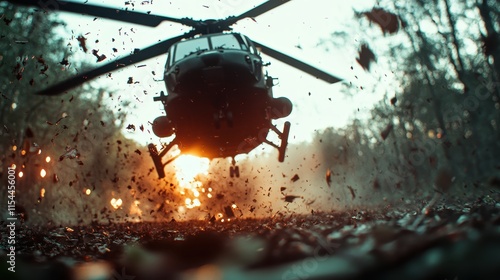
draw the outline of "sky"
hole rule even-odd
[[[366,34],[351,26],[357,22],[353,17],[353,10],[370,10],[374,5],[373,1],[308,0],[293,0],[254,19],[243,19],[233,26],[235,32],[240,32],[255,40],[317,67],[344,80],[338,84],[329,84],[264,55],[263,59],[272,63],[266,69],[270,75],[279,79],[279,84],[273,88],[275,97],[286,96],[294,103],[294,110],[290,116],[276,122],[279,128],[286,119],[292,123],[290,143],[309,141],[316,131],[321,131],[328,127],[340,128],[351,122],[355,118],[365,118],[373,104],[381,99],[383,92],[370,93],[378,82],[372,74],[363,70],[356,62],[357,51]],[[90,50],[94,49],[107,56],[106,62],[130,53],[136,48],[144,48],[160,40],[179,35],[190,29],[177,23],[165,22],[155,28],[141,26],[88,16],[60,13],[60,19],[67,22],[67,30],[72,33],[63,34],[71,43],[76,58],[83,59],[98,67],[102,62],[97,62]],[[117,91],[120,99],[107,100],[111,106],[120,106],[125,99],[132,103],[127,121],[139,127],[142,123],[147,128],[147,123],[163,113],[161,104],[152,100],[154,95],[165,89],[162,75],[166,57],[159,56],[133,66],[114,72],[111,77],[102,76],[96,79],[94,85],[107,86]],[[127,1],[135,5],[126,5],[124,0],[88,0],[89,3],[121,8],[126,8],[174,17],[191,17],[195,19],[220,18],[240,14],[262,3],[262,1],[224,0],[218,1],[198,0],[184,1],[180,0],[166,1]],[[159,141],[153,133],[124,133],[142,144]],[[332,32],[345,32],[349,35],[345,38],[336,38],[337,46],[318,44],[323,40],[330,40]],[[87,39],[88,53],[81,51],[76,40],[79,35],[84,35]],[[344,87],[342,83],[358,88],[360,93],[348,96],[342,93]],[[126,84],[130,76],[137,84]],[[374,67],[376,71],[390,73],[390,71]],[[111,50],[117,48],[117,53]]]

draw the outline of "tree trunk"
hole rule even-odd
[[[495,24],[490,14],[491,10],[488,4],[488,0],[478,0],[477,7],[478,5],[479,12],[485,27],[486,31],[486,36],[482,39],[488,40],[484,43],[489,43],[488,47],[492,49],[487,50],[492,53],[487,53],[485,54],[493,56],[494,61],[493,66],[496,72],[496,77],[500,76],[500,37],[499,33],[495,30],[494,26]]]

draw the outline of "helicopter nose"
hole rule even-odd
[[[206,66],[214,66],[219,65],[219,63],[221,59],[221,54],[218,52],[214,52],[210,53],[206,53],[201,56],[201,58],[203,62]]]

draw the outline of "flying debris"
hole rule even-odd
[[[225,206],[224,209],[224,211],[226,215],[226,217],[231,218],[235,217],[235,215],[232,207],[230,206]]]
[[[300,178],[298,174],[295,174],[291,179],[292,182],[295,182],[299,180]]]
[[[285,202],[289,202],[290,203],[294,201],[294,200],[298,198],[303,198],[300,196],[291,195],[287,195],[283,198]]]
[[[369,12],[361,13],[368,18],[368,20],[380,26],[384,34],[387,33],[392,34],[396,33],[399,29],[400,25],[399,21],[399,17],[394,13],[388,12],[383,9],[379,8],[374,8]]]
[[[59,157],[59,161],[61,161],[65,159],[66,158],[72,159],[79,158],[80,156],[80,154],[75,146],[75,148],[66,147],[66,153],[65,153]]]
[[[106,55],[102,54],[100,55],[98,54],[99,50],[94,50],[96,49],[92,50],[92,54],[97,58],[97,61],[95,62],[100,62],[105,60],[107,58]]]
[[[86,43],[86,38],[82,36],[78,36],[77,39],[78,41],[80,46],[85,53],[86,53],[88,49],[87,50]]]
[[[331,170],[328,168],[326,172],[326,181],[328,186],[330,187],[331,185]]]
[[[351,194],[353,201],[356,197],[356,195],[354,190],[352,186],[348,185],[347,187],[349,190]]]
[[[393,128],[393,124],[391,123],[387,125],[385,129],[380,133],[382,134],[380,134],[383,140],[385,140],[389,135]]]
[[[363,44],[360,49],[358,54],[359,56],[356,60],[363,68],[364,69],[368,71],[370,67],[371,62],[375,62],[376,60],[375,54],[373,52],[368,46],[367,44]]]
[[[397,97],[394,97],[390,99],[390,101],[391,105],[396,106],[397,101]]]

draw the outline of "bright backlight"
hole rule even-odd
[[[200,191],[203,185],[199,178],[200,175],[208,175],[209,164],[209,160],[205,158],[200,158],[195,156],[189,155],[180,155],[173,163],[175,171],[175,176],[178,182],[180,189],[180,194],[186,196],[185,200],[185,204],[187,208],[192,208],[201,206],[201,203],[198,197],[200,196]]]

